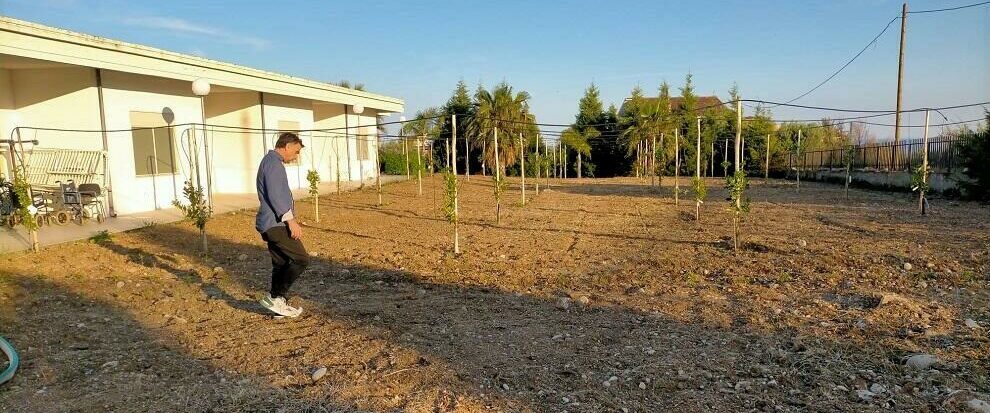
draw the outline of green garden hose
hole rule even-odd
[[[0,385],[12,379],[19,365],[19,357],[13,346],[4,338],[0,335],[0,349],[5,354],[9,361],[9,365],[7,367],[0,375]]]

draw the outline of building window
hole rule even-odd
[[[369,149],[370,141],[371,137],[367,135],[361,134],[356,136],[357,142],[356,149],[357,147],[357,158],[361,161],[365,161],[369,159]]]
[[[357,155],[359,160],[364,161],[370,160],[370,154],[377,143],[376,127],[368,127],[365,132],[365,134],[361,134],[357,136]]]
[[[132,132],[133,151],[136,176],[168,175],[177,173],[175,146],[175,139],[172,128],[167,125],[160,113],[150,112],[130,112]]]
[[[291,132],[299,134],[300,125],[298,121],[294,121],[278,120],[278,127],[279,131],[275,138],[276,143],[278,138],[281,133],[286,132]],[[292,165],[299,166],[301,156],[295,159],[294,161],[286,163],[288,165]]]

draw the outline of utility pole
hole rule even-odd
[[[902,8],[899,57],[897,86],[896,109],[895,120],[894,145],[895,149],[899,143],[902,100],[903,71],[904,69],[904,55],[906,32],[906,24],[908,5],[904,2]],[[892,165],[896,165],[896,159],[892,159]],[[894,155],[896,158],[896,149]]]

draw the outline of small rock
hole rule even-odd
[[[590,304],[590,299],[587,295],[582,295],[576,299],[577,302],[583,306],[586,306]]]
[[[502,387],[505,391],[509,391],[509,385],[507,383],[503,383],[502,386]]]
[[[871,402],[875,394],[867,390],[856,390],[856,395],[859,401],[866,402]]]
[[[932,355],[926,354],[917,354],[909,357],[905,363],[907,367],[909,367],[921,370],[927,370],[938,361],[936,357]]]
[[[638,386],[641,390],[645,390],[647,387],[646,383],[644,382],[639,382]]]
[[[240,261],[244,261],[248,259],[248,255],[246,254],[241,254],[236,258]]]
[[[570,298],[566,297],[561,297],[557,299],[556,303],[556,307],[559,309],[568,309],[570,306],[570,302],[571,302]]]
[[[611,386],[611,381],[607,380],[606,380],[602,382],[602,385],[607,388]]]
[[[964,322],[967,327],[972,329],[976,329],[980,328],[980,326],[978,322],[972,319],[966,319]]]
[[[118,366],[119,365],[119,361],[113,360],[115,361],[111,361],[104,363],[105,364],[101,365],[101,369],[108,368],[114,368]]]
[[[878,383],[875,383],[870,386],[869,391],[875,394],[881,394],[886,392],[887,391],[886,387]]]
[[[315,382],[319,380],[325,376],[327,372],[327,368],[325,367],[320,367],[312,373],[311,378],[313,382]]]
[[[903,265],[903,269],[906,271],[911,271],[913,267],[911,263],[907,262],[906,261]]]
[[[935,267],[935,264],[933,262],[929,262],[926,264],[926,268],[931,269]]]
[[[807,241],[803,239],[798,239],[797,242],[798,246],[803,248],[806,247],[807,247]]]
[[[845,393],[849,391],[847,387],[840,385],[838,385],[834,387],[835,391]]]
[[[221,273],[225,270],[222,267],[218,266],[216,267],[214,267],[213,270],[214,273]]]
[[[620,410],[624,413],[628,413],[629,411],[629,409],[624,407]]]
[[[967,401],[967,406],[972,410],[978,413],[990,413],[990,403],[979,399],[974,399]]]
[[[743,392],[747,391],[751,389],[752,385],[750,381],[740,381],[736,383],[734,387],[735,391],[739,392]]]
[[[118,281],[116,284],[116,286],[117,288],[121,288],[125,286],[125,283],[122,281]]]
[[[608,380],[608,381],[613,382],[617,381],[618,379],[619,378],[615,376],[611,376]]]
[[[570,399],[567,397],[562,397],[562,399],[561,399],[563,403],[570,403]]]
[[[318,252],[313,251],[308,254],[312,257],[317,257],[319,255]]]
[[[508,257],[504,254],[500,254],[499,257],[501,259],[505,259]]]

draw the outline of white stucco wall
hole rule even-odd
[[[211,128],[208,134],[212,153],[213,185],[215,193],[254,193],[257,166],[267,150],[263,134],[249,129],[262,129],[259,92],[237,92],[211,93],[206,99],[206,115],[208,124],[234,127],[239,129]]]
[[[346,117],[347,128],[346,147],[350,160],[349,169],[351,181],[362,181],[366,183],[373,182],[377,173],[376,146],[376,112],[366,108],[361,115],[354,114],[349,107]],[[360,160],[358,156],[358,145],[368,145],[368,159]],[[343,133],[344,129],[337,132]]]
[[[8,93],[13,105],[15,114],[8,111],[4,128],[8,133],[13,126],[67,129],[100,130],[98,97],[94,70],[89,68],[43,68],[6,70],[9,83]],[[39,147],[91,150],[103,150],[101,133],[62,132],[21,129],[21,137],[26,140],[39,139]]]
[[[321,176],[321,180],[325,182],[336,182],[336,174],[339,169],[341,182],[348,182],[347,164],[348,166],[347,153],[343,133],[344,121],[344,106],[339,104],[331,104],[319,102],[313,104],[314,124],[314,129],[331,129],[327,131],[319,133],[306,142],[308,151],[311,145],[312,149],[306,158],[317,166]]]
[[[313,121],[312,104],[310,100],[279,95],[265,94],[265,120],[267,129],[277,129],[280,121],[297,122],[301,130],[313,129]],[[285,166],[290,188],[304,188],[309,187],[305,177],[309,166],[305,161],[305,156],[295,165],[289,164]],[[273,132],[268,138],[269,147],[273,147],[278,134]],[[303,132],[301,137],[305,143],[310,141],[312,136],[307,132]]]
[[[182,184],[190,175],[188,134],[189,126],[179,126],[174,129],[179,173],[174,175],[136,176],[133,154],[132,133],[128,131],[109,133],[109,168],[113,180],[114,200],[117,213],[124,214],[171,207],[172,200],[181,197]],[[199,98],[191,94],[189,82],[109,71],[103,71],[106,124],[108,130],[126,130],[131,128],[130,112],[134,111],[162,113],[168,107],[174,114],[173,125],[200,123],[202,118]],[[202,186],[206,187],[206,177],[201,173]],[[205,165],[205,159],[201,150],[201,164]]]
[[[16,126],[13,117],[15,110],[10,75],[10,70],[0,69],[0,139],[10,139],[12,129]],[[9,146],[5,144],[0,144],[0,175],[2,175],[7,179],[11,179]]]

